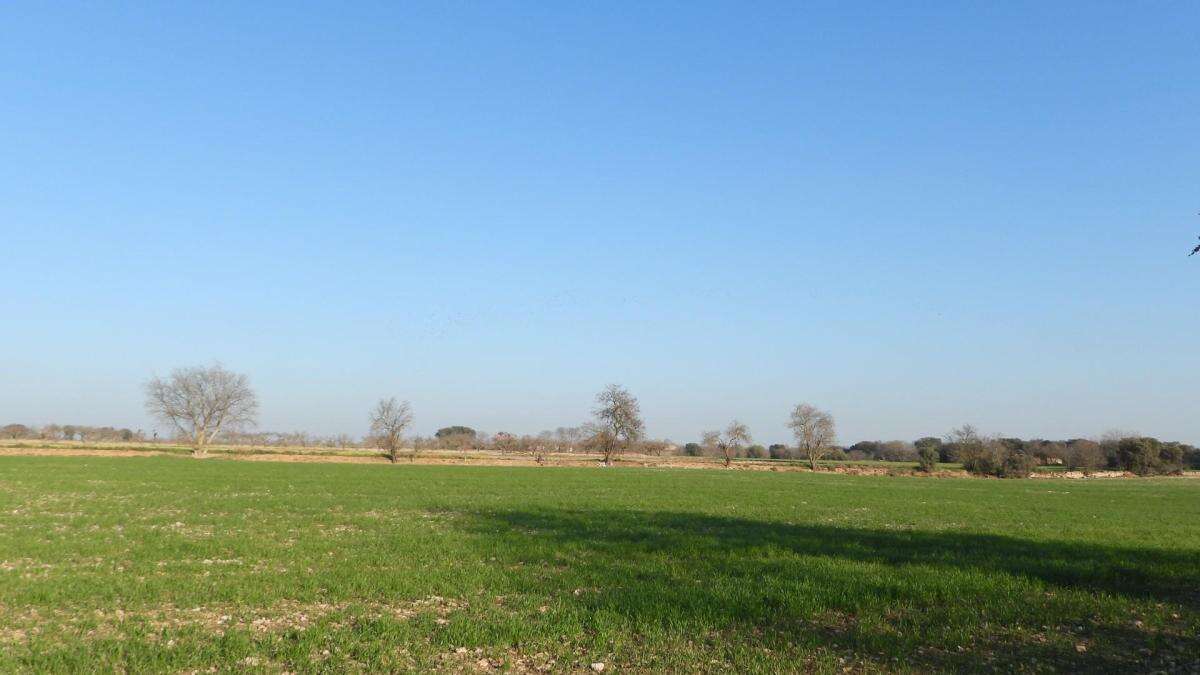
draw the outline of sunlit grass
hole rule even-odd
[[[26,671],[249,669],[260,670],[583,670],[600,661],[610,670],[740,671],[949,670],[1139,670],[1200,668],[1200,480],[1010,481],[727,471],[250,463],[180,458],[0,458],[0,669]]]

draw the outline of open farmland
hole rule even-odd
[[[1200,486],[1194,478],[1016,481],[663,469],[258,463],[164,457],[4,457],[0,459],[0,669],[29,671],[246,669],[257,671],[313,670],[562,671],[693,671],[1194,670],[1200,668]]]

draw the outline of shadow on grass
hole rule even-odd
[[[778,523],[694,514],[620,511],[501,511],[468,514],[468,527],[494,540],[498,532],[520,562],[552,567],[560,572],[541,577],[546,591],[571,592],[587,611],[622,616],[634,630],[671,626],[769,648],[831,651],[858,662],[939,670],[1044,669],[1120,672],[1155,670],[1200,671],[1200,640],[1195,633],[1200,583],[1200,554],[953,532],[892,531]],[[1138,617],[1157,608],[1158,619]]]

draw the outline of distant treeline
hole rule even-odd
[[[1165,442],[1131,433],[1112,431],[1097,439],[1046,440],[1005,437],[983,438],[967,425],[942,438],[930,436],[911,441],[861,441],[849,446],[832,446],[823,453],[824,459],[839,461],[875,461],[960,464],[975,472],[1004,475],[1007,469],[1016,474],[1036,466],[1061,466],[1075,470],[1129,470],[1138,473],[1167,473],[1184,468],[1200,469],[1200,448],[1181,442]],[[462,425],[441,428],[431,437],[414,436],[406,439],[406,445],[416,450],[475,450],[539,455],[550,453],[596,452],[594,433],[585,426],[561,427],[534,435],[519,435],[506,432],[487,433]],[[187,442],[186,437],[164,438],[125,428],[50,424],[39,427],[21,424],[9,424],[0,428],[0,438],[18,440],[149,443],[158,442]],[[334,448],[377,448],[377,440],[368,435],[359,439],[346,434],[326,436],[297,432],[226,432],[219,443],[240,446]],[[722,457],[722,450],[709,444],[691,442],[680,445],[667,440],[646,439],[634,442],[628,451],[641,454]],[[799,448],[782,444],[752,444],[732,450],[736,458],[805,460],[805,455]]]
[[[1035,466],[1060,466],[1079,471],[1112,470],[1125,470],[1140,474],[1169,474],[1185,468],[1200,469],[1200,449],[1182,442],[1166,442],[1132,433],[1116,431],[1108,432],[1099,439],[1076,438],[1067,440],[1023,439],[1012,437],[982,437],[969,425],[953,431],[945,438],[924,437],[913,442],[901,441],[863,441],[840,450],[840,456],[853,460],[863,459],[951,463],[961,463],[970,471],[1001,476],[1026,474]]]
[[[147,440],[142,430],[135,431],[127,428],[101,427],[82,425],[69,425],[50,424],[39,427],[21,424],[8,424],[0,428],[0,438],[13,440],[18,439],[58,441],[111,442],[143,442]]]

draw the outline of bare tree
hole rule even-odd
[[[595,418],[593,441],[603,454],[604,465],[611,465],[614,457],[631,444],[640,439],[644,432],[644,424],[637,399],[625,389],[612,383],[596,396],[597,407],[592,411]]]
[[[733,458],[737,456],[744,445],[749,444],[752,440],[748,427],[735,419],[723,432],[711,431],[703,433],[703,445],[719,453],[723,458],[725,467],[731,466]]]
[[[394,398],[379,400],[370,417],[370,430],[376,444],[383,449],[392,463],[397,462],[403,439],[403,432],[412,422],[411,405],[406,401],[399,402]],[[415,448],[409,461],[415,461]]]
[[[566,451],[571,452],[575,452],[578,445],[584,441],[586,437],[585,428],[581,426],[573,427],[557,427],[554,433],[556,439],[565,446]]]
[[[207,367],[176,368],[167,379],[155,377],[145,384],[147,411],[158,420],[173,427],[177,432],[188,439],[195,456],[201,457],[205,455],[209,444],[224,430],[233,430],[254,424],[258,406],[257,399],[245,375],[228,371],[218,364]]]
[[[976,462],[987,451],[987,442],[974,426],[970,424],[965,424],[960,427],[952,430],[946,437],[946,446],[948,450],[949,457],[952,461],[970,464]]]
[[[817,461],[827,454],[836,439],[836,433],[834,419],[830,414],[808,404],[799,404],[793,409],[788,426],[792,429],[800,451],[809,460],[810,468],[815,471],[817,467]]]
[[[676,447],[668,440],[645,440],[640,443],[640,451],[651,456],[660,456],[668,453]]]

